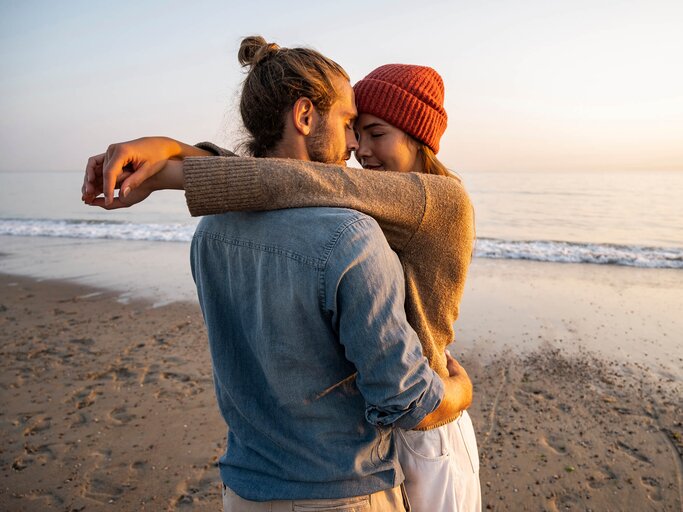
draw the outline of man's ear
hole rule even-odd
[[[310,134],[312,127],[315,108],[311,100],[305,97],[300,97],[295,103],[292,109],[292,118],[295,129],[302,135],[307,136]]]

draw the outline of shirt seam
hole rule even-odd
[[[328,242],[325,252],[322,259],[323,268],[317,269],[320,271],[319,290],[319,306],[323,312],[325,311],[326,297],[325,291],[326,289],[326,281],[325,277],[327,273],[330,258],[339,241],[345,232],[354,224],[361,222],[366,222],[371,218],[366,215],[358,213],[362,216],[352,218],[343,223],[332,236]]]
[[[197,230],[194,235],[195,239],[205,238],[210,239],[234,246],[243,247],[267,253],[280,255],[308,266],[318,271],[324,268],[323,262],[318,258],[303,255],[294,251],[277,246],[258,243],[248,240],[230,237],[212,232],[203,230]]]

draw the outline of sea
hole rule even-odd
[[[460,172],[474,203],[477,234],[475,257],[483,258],[626,266],[645,268],[683,269],[683,172],[672,171],[572,172],[490,172]],[[189,242],[198,220],[189,216],[182,191],[155,192],[146,202],[129,209],[109,211],[85,205],[79,200],[83,171],[47,172],[7,172],[0,172],[0,236],[40,237],[172,242]]]

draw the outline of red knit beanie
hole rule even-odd
[[[444,101],[444,85],[441,77],[433,68],[423,66],[399,64],[388,64],[379,67],[355,84],[354,89],[356,104],[359,113],[367,113],[378,117],[399,128],[426,145],[436,153],[439,149],[439,141],[446,128],[447,122],[447,115],[443,105]]]

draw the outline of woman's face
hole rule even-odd
[[[356,158],[365,169],[378,170],[386,170],[400,172],[421,172],[421,161],[418,157],[418,144],[403,131],[375,116],[365,113],[361,113],[355,123],[355,128],[358,135],[358,148],[356,152]]]

